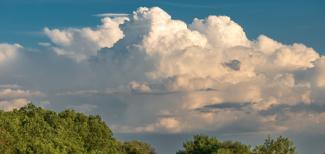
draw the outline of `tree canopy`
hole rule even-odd
[[[188,141],[183,144],[184,150],[181,150],[176,153],[179,154],[237,154],[239,153],[244,154],[248,154],[252,151],[250,151],[250,146],[245,145],[239,142],[226,141],[226,142],[219,141],[217,138],[200,135],[193,136],[193,140]]]
[[[149,144],[138,141],[119,141],[114,138],[111,130],[99,116],[85,115],[69,109],[59,113],[34,106],[32,103],[26,106],[9,112],[0,111],[0,153],[20,153],[37,154],[41,153],[52,154],[84,153],[95,154],[155,154],[155,150]],[[191,140],[184,142],[183,149],[175,153],[180,154],[296,154],[294,143],[287,138],[281,136],[275,139],[268,137],[263,144],[252,147],[237,141],[221,141],[216,138],[203,135],[196,135]]]
[[[253,149],[253,153],[260,154],[294,154],[296,153],[296,149],[293,142],[287,138],[281,136],[276,139],[273,139],[268,136],[269,137],[265,140],[264,144],[256,146],[254,150]]]
[[[80,153],[113,154],[151,154],[155,152],[150,145],[137,141],[138,142],[120,142],[113,138],[113,134],[112,132],[99,116],[87,116],[81,113],[76,112],[72,110],[66,110],[60,113],[55,112],[37,107],[32,104],[28,104],[28,105],[18,110],[15,110],[11,112],[6,112],[0,111],[0,153],[46,153],[50,154],[65,153]]]
[[[250,145],[246,145],[241,143],[237,141],[236,142],[230,141],[220,141],[216,138],[202,135],[197,135],[193,137],[193,139],[188,141],[183,144],[183,150],[179,150],[176,154],[295,154],[296,150],[294,145],[292,141],[291,141],[287,138],[281,136],[275,139],[273,139],[269,137],[265,140],[263,144],[259,145],[252,149]]]

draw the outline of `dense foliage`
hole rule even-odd
[[[139,142],[119,142],[113,138],[113,134],[106,124],[101,119],[99,116],[89,116],[70,110],[68,110],[58,113],[40,108],[30,104],[20,109],[9,112],[0,111],[0,153],[49,153],[47,154],[56,153],[72,153],[121,154],[153,154],[153,149],[147,144]]]
[[[243,154],[247,154],[251,152],[250,150],[250,146],[245,145],[240,143],[241,142],[232,142],[230,141],[222,142],[217,139],[213,137],[211,137],[198,135],[193,137],[193,140],[185,142],[183,146],[185,150],[181,150],[176,153],[179,154],[239,154],[237,153]]]
[[[72,110],[68,110],[58,113],[29,104],[21,109],[8,112],[4,112],[0,110],[0,153],[34,153],[59,154],[72,153],[121,154],[155,154],[154,149],[148,144],[138,141],[129,141],[123,142],[115,140],[111,131],[107,125],[103,122],[99,116],[87,116],[81,113],[76,112]],[[210,137],[202,135],[196,135],[193,139],[188,141],[183,144],[184,149],[177,152],[177,154],[296,154],[294,143],[287,138],[281,136],[275,139],[268,137],[263,144],[258,145],[254,148],[236,141],[221,141],[214,137]]]
[[[269,137],[265,140],[264,144],[256,146],[253,152],[257,154],[295,154],[296,152],[295,147],[292,141],[291,141],[287,138],[281,136],[276,139],[277,140],[272,139]]]
[[[253,149],[248,145],[243,144],[239,142],[226,141],[224,142],[220,141],[216,138],[215,137],[211,137],[200,135],[196,135],[198,136],[194,136],[192,140],[188,141],[183,144],[184,150],[181,150],[176,153],[179,154],[295,154],[296,152],[295,147],[292,141],[291,141],[287,138],[281,136],[276,139],[271,139],[273,138],[268,137],[262,145],[258,145]]]

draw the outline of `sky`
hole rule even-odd
[[[158,153],[165,154],[173,153],[181,147],[182,143],[194,134],[207,134],[226,140],[238,140],[253,145],[262,142],[267,135],[284,135],[294,139],[299,153],[325,153],[324,133],[325,125],[325,43],[325,18],[324,1],[319,0],[273,1],[249,0],[192,1],[144,0],[125,1],[109,0],[82,0],[78,1],[48,0],[1,0],[0,7],[0,109],[7,111],[24,106],[31,101],[37,105],[58,111],[69,108],[88,114],[98,114],[107,122],[117,138],[126,140],[139,139],[146,141],[154,146]]]

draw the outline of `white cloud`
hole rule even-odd
[[[314,79],[312,80],[315,80],[317,86],[320,87],[325,87],[325,57],[323,56],[315,62],[315,67],[313,68],[314,74]]]
[[[0,89],[0,98],[2,99],[7,98],[5,99],[10,98],[26,98],[35,97],[44,96],[44,94],[39,91],[34,91],[18,89],[6,88],[2,89]]]
[[[130,88],[132,92],[139,93],[147,93],[151,91],[150,87],[148,85],[139,83],[134,81],[129,83],[129,88]]]
[[[22,46],[18,44],[0,44],[0,63],[1,63],[7,60],[11,59],[15,57],[18,51],[18,50],[22,48]]]
[[[169,117],[167,118],[162,118],[159,120],[158,127],[163,127],[161,128],[166,129],[171,132],[180,132],[181,130],[180,122],[174,118]]]
[[[142,96],[143,106],[150,107],[150,111],[136,106],[128,108],[126,115],[139,123],[127,127],[119,125],[114,126],[116,130],[142,132],[165,131],[175,132],[186,131],[194,131],[198,129],[223,129],[227,126],[243,121],[262,131],[275,129],[280,131],[291,130],[290,125],[282,125],[275,116],[263,117],[257,113],[268,110],[273,106],[282,104],[293,106],[300,103],[309,104],[322,101],[325,82],[323,77],[325,70],[324,59],[314,50],[302,44],[296,43],[289,45],[284,44],[262,35],[255,40],[248,40],[243,28],[226,16],[210,16],[204,19],[194,19],[190,25],[180,20],[175,20],[167,13],[158,7],[150,8],[141,7],[128,17],[104,18],[101,26],[95,29],[89,28],[83,28],[79,29],[73,28],[61,30],[45,28],[44,32],[55,45],[54,50],[57,54],[71,58],[81,62],[87,60],[91,57],[96,57],[93,62],[97,66],[94,71],[104,72],[103,78],[117,86],[128,87],[132,92],[161,95],[169,95],[160,100],[150,98],[154,96]],[[209,105],[218,104],[227,102],[238,103],[249,103],[242,110],[226,109],[217,109],[212,113],[197,112],[196,109]],[[170,113],[169,118],[154,115],[162,110]],[[131,100],[125,98],[127,103],[132,104]],[[143,117],[152,117],[143,121]],[[302,79],[301,74],[308,76]],[[98,93],[90,91],[85,93]]]
[[[112,129],[117,132],[124,133],[142,133],[161,132],[178,133],[182,131],[181,124],[178,120],[172,117],[166,117],[164,118],[160,118],[157,122],[145,125],[146,126],[139,126],[133,127],[114,125],[113,124]]]
[[[101,17],[125,17],[130,15],[126,13],[100,13],[102,14],[97,14],[94,16]]]
[[[246,35],[241,26],[236,23],[229,18],[231,17],[223,16],[210,16],[205,19],[199,19],[195,18],[193,22],[190,26],[192,30],[196,30],[206,36],[208,40],[210,45],[215,48],[222,48],[226,47],[227,48],[237,46],[247,46],[249,45],[249,41],[246,36]]]
[[[27,105],[30,102],[26,99],[15,99],[11,100],[6,100],[4,101],[0,100],[0,110],[7,111],[11,111],[15,109],[18,109]]]
[[[64,30],[44,28],[44,32],[56,46],[52,50],[59,55],[63,55],[76,60],[81,61],[93,56],[97,55],[97,51],[102,48],[109,48],[113,46],[117,41],[124,37],[123,31],[120,30],[119,25],[123,23],[127,18],[123,17],[111,18],[107,17],[102,19],[102,25],[98,26],[96,29],[88,28],[77,29],[75,28],[64,29]]]
[[[31,102],[30,99],[33,98],[38,97],[42,97],[46,95],[39,91],[25,90],[19,85],[13,84],[3,84],[5,85],[0,85],[0,110],[7,111],[11,111],[14,109],[18,109],[26,105]]]

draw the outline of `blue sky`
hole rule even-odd
[[[299,153],[320,153],[325,151],[324,135],[325,123],[325,56],[325,19],[324,0],[292,0],[284,1],[238,0],[202,1],[136,0],[132,1],[104,0],[82,0],[78,1],[48,0],[1,0],[0,8],[0,109],[9,110],[20,107],[30,101],[40,106],[58,111],[70,108],[89,114],[100,114],[121,140],[139,139],[152,143],[159,153],[166,154],[173,153],[181,147],[183,141],[195,134],[208,134],[224,139],[240,140],[245,143],[254,144],[261,143],[267,135],[286,135],[295,141]],[[127,15],[117,17],[97,15],[105,13],[122,13]]]
[[[1,2],[0,11],[1,22],[0,39],[3,42],[20,42],[25,45],[29,46],[33,46],[40,40],[45,39],[38,34],[42,28],[46,26],[53,27],[71,27],[94,26],[98,23],[98,18],[94,17],[95,14],[108,12],[129,13],[141,6],[158,6],[164,9],[171,14],[177,19],[181,19],[187,22],[191,22],[193,18],[203,18],[209,15],[227,15],[244,27],[248,36],[253,39],[262,34],[271,36],[277,40],[287,43],[300,42],[312,47],[321,52],[325,52],[324,34],[325,18],[324,1],[320,0],[314,0],[306,1],[302,0],[294,1],[293,0],[283,1],[278,0],[272,1],[264,1],[254,0],[242,1],[238,0],[202,1],[196,1],[192,0],[188,1],[161,1],[157,0],[153,1],[149,0],[124,1],[104,0],[88,1],[84,0],[76,2],[72,1],[30,0],[32,1],[14,0],[5,0]],[[25,39],[25,36],[30,39]]]

